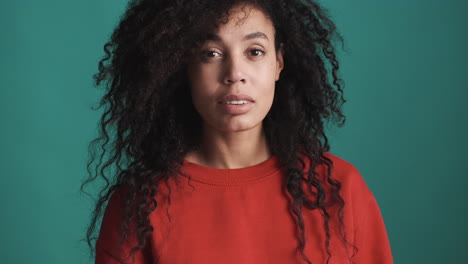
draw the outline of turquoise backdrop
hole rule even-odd
[[[345,52],[341,51],[340,56],[345,87],[347,123],[343,129],[330,128],[332,152],[354,164],[360,171],[379,202],[387,228],[396,264],[422,264],[459,263],[468,258],[467,197],[468,175],[465,171],[467,159],[467,93],[468,2],[459,0],[396,0],[392,1],[376,0],[321,0],[328,9],[345,39]],[[84,237],[92,202],[79,193],[79,186],[86,174],[87,144],[95,135],[99,114],[90,109],[102,93],[93,87],[91,77],[97,70],[97,62],[103,54],[102,47],[126,6],[125,0],[37,1],[18,0],[0,2],[1,41],[0,46],[0,100],[2,127],[0,137],[1,154],[0,159],[1,236],[0,255],[1,263],[21,264],[32,263],[93,263],[88,258],[85,244],[79,241]]]

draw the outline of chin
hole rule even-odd
[[[221,130],[224,132],[232,133],[233,132],[241,132],[248,131],[252,129],[251,127],[236,127],[232,128],[228,128]]]
[[[263,124],[260,122],[258,123],[240,123],[224,125],[225,126],[220,127],[220,130],[224,132],[242,132],[257,129],[261,127],[260,125]]]
[[[214,118],[209,121],[205,119],[205,124],[207,129],[211,129],[225,133],[243,132],[250,131],[254,131],[262,128],[263,120],[260,116],[253,118],[253,116],[243,116],[239,115],[234,117],[226,118],[222,118],[216,119]]]

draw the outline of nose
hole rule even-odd
[[[246,77],[244,73],[245,69],[246,70],[241,57],[237,57],[231,56],[226,60],[225,66],[225,70],[223,79],[223,83],[228,85],[237,83],[238,82],[245,83],[246,81]]]

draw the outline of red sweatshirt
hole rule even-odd
[[[266,161],[251,167],[236,169],[215,169],[184,161],[178,184],[173,180],[169,180],[169,185],[161,184],[156,197],[159,206],[149,217],[154,229],[145,249],[136,254],[135,263],[184,264],[288,264],[305,263],[300,257],[296,235],[297,227],[289,208],[290,195],[283,186],[285,181],[276,156]],[[393,262],[390,246],[383,220],[376,200],[356,168],[346,161],[331,154],[325,153],[334,163],[332,174],[342,185],[341,195],[345,202],[343,223],[347,241],[359,248],[352,260],[358,264],[389,264]],[[117,247],[119,222],[122,211],[121,192],[117,191],[112,195],[105,212],[99,237],[96,246],[96,264],[122,263],[125,256],[135,244],[135,237],[131,236],[120,251]],[[305,255],[315,264],[325,264],[328,256],[326,252],[325,241],[324,219],[319,210],[310,210],[304,207],[302,211],[306,236]],[[345,247],[340,239],[336,206],[329,209],[331,238],[329,247],[332,255],[329,264],[352,263],[348,260],[353,253],[353,246]],[[325,177],[326,166],[322,165],[317,170],[321,177]],[[169,186],[171,190],[169,206]],[[325,185],[326,190],[331,186]]]

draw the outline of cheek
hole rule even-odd
[[[189,82],[192,98],[192,102],[197,112],[201,115],[202,119],[206,119],[213,111],[213,103],[216,91],[216,85],[214,76],[217,74],[212,72],[214,71],[208,67],[203,67],[199,65],[190,68],[189,75]]]
[[[264,110],[267,114],[270,110],[274,99],[275,94],[276,76],[276,64],[272,64],[268,69],[263,75],[264,77],[262,81],[263,81],[263,91],[264,103],[265,103],[264,107],[266,108]]]
[[[214,68],[205,66],[205,67],[199,66],[191,70],[190,79],[190,86],[194,97],[197,95],[203,97],[211,94],[215,91],[217,78],[218,74]]]
[[[261,72],[258,72],[257,77],[258,86],[263,88],[262,89],[262,94],[268,98],[273,97],[275,88],[276,80],[276,65],[274,64],[269,64],[268,66],[264,68]]]

